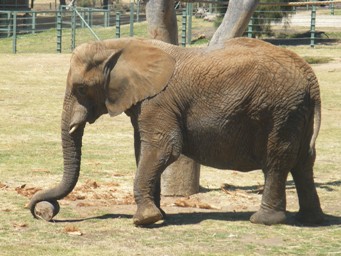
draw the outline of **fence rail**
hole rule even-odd
[[[30,10],[8,11],[0,11],[0,52],[69,52],[78,44],[86,41],[135,35],[144,37],[147,35],[146,24],[140,21],[146,21],[142,6],[130,4],[128,12],[111,8],[107,9],[85,8],[71,8],[67,10],[65,7],[54,10],[38,11]],[[324,6],[316,5],[295,8],[287,13],[286,18],[277,22],[269,21],[265,12],[257,11],[249,23],[245,36],[261,38],[276,44],[304,44],[313,46],[317,43],[330,44],[339,42],[341,38],[341,4],[337,1],[323,1]],[[178,7],[179,34],[181,45],[186,46],[204,35],[208,39],[213,33],[215,29],[209,18],[216,19],[221,8],[227,7],[221,4],[217,5],[205,1],[201,3],[181,3]],[[269,24],[269,31],[261,32],[256,29],[264,23]],[[208,21],[200,23],[199,27],[194,24],[204,19]],[[120,28],[126,23],[125,29]]]

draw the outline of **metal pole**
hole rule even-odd
[[[131,0],[130,5],[130,37],[133,37],[134,35],[134,4]]]
[[[75,43],[76,37],[76,10],[77,12],[76,7],[72,7],[71,25],[71,31],[72,29],[71,38],[71,50],[74,50],[75,49],[76,41]]]
[[[32,34],[35,34],[36,24],[36,13],[34,10],[32,13]]]
[[[116,38],[120,38],[120,12],[116,12]]]
[[[184,47],[186,47],[186,34],[187,20],[187,16],[186,9],[183,9],[182,14],[182,40],[181,45]]]
[[[80,10],[82,11],[80,12],[82,16],[82,17],[86,17],[86,12],[84,10]],[[81,23],[81,28],[84,28],[85,27],[85,23],[83,20]]]
[[[110,20],[110,10],[104,10],[104,27],[109,27],[110,23],[109,18]]]
[[[188,3],[187,5],[188,19],[188,23],[187,44],[189,44],[190,46],[192,39],[192,24],[193,8],[193,3]]]
[[[17,12],[13,12],[13,35],[12,48],[12,52],[15,54],[17,51]]]
[[[12,20],[11,22],[12,18],[12,14],[11,12],[7,12],[7,37],[10,37],[11,35],[11,26]]]
[[[60,53],[62,52],[62,9],[60,8],[57,12],[57,25],[56,23],[57,27],[56,26],[57,33],[57,52]]]
[[[316,16],[316,6],[314,5],[312,6],[311,15],[311,25],[310,29],[311,35],[310,46],[313,47],[315,46],[315,32]]]
[[[88,10],[89,11],[89,15],[90,23],[89,24],[92,29],[93,25],[93,11],[90,7]]]
[[[335,8],[334,3],[331,3],[330,6],[331,11],[331,15],[334,15],[334,6]],[[332,1],[333,1],[334,0],[332,0]]]
[[[137,0],[137,4],[136,17],[136,22],[139,22],[140,18],[139,20],[140,12],[140,0]]]
[[[247,34],[249,38],[252,38],[253,36],[253,24],[254,18],[252,15],[248,25]]]

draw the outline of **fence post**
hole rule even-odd
[[[12,14],[11,12],[7,12],[7,24],[8,22],[7,29],[7,37],[10,37],[11,35],[11,22]]]
[[[330,9],[331,16],[332,15],[334,15],[334,6],[335,8],[334,3],[331,3],[330,6],[331,11]],[[332,1],[334,0],[330,0]]]
[[[120,38],[120,12],[118,12],[120,11],[116,12],[116,16],[115,21],[116,19],[116,26],[115,24],[116,28],[116,38]]]
[[[81,13],[81,14],[85,21],[85,18],[87,18],[87,15],[85,11],[83,10],[79,12]],[[83,21],[81,21],[81,28],[84,28],[85,26],[85,22]]]
[[[110,25],[110,10],[104,10],[104,27],[109,27]]]
[[[187,5],[188,21],[188,29],[187,44],[189,44],[190,46],[192,39],[192,24],[193,8],[193,3],[188,3]]]
[[[315,46],[315,32],[316,16],[316,6],[314,5],[312,5],[311,14],[311,24],[310,29],[311,35],[310,46],[313,47]]]
[[[186,9],[183,9],[182,12],[182,34],[181,39],[182,37],[181,45],[184,47],[186,47],[186,34],[187,20],[187,16]]]
[[[12,48],[12,52],[15,54],[17,51],[17,12],[13,12],[13,35]]]
[[[248,27],[247,32],[248,38],[252,38],[253,36],[253,26],[254,16],[252,15],[250,20],[248,24]]]
[[[56,25],[57,27],[56,26],[57,34],[57,52],[60,53],[62,52],[62,8],[60,8],[57,12],[57,21]]]
[[[75,49],[76,31],[76,7],[72,7],[71,24],[71,50],[74,50]]]
[[[32,13],[32,34],[35,34],[36,24],[36,13],[34,10]]]
[[[89,8],[87,9],[88,13],[88,22],[87,22],[90,27],[94,26],[93,25],[93,13],[91,8]]]
[[[140,0],[137,0],[137,4],[136,15],[136,22],[139,22],[140,18],[139,15],[140,17]]]
[[[130,37],[133,37],[134,35],[134,2],[131,0],[130,5]]]

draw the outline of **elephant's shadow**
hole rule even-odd
[[[164,221],[147,226],[146,228],[159,228],[167,226],[189,225],[198,224],[205,220],[209,220],[230,221],[248,221],[253,213],[254,212],[247,211],[245,212],[202,212],[180,213],[176,213],[168,214]],[[81,219],[65,220],[55,220],[55,222],[63,223],[68,222],[74,223],[77,222],[81,222],[89,220],[99,220],[120,219],[132,219],[133,216],[129,214],[106,214],[104,215],[98,216]],[[310,227],[333,226],[337,226],[341,225],[341,216],[327,215],[325,215],[325,220],[322,224],[310,226]],[[287,212],[287,221],[284,225],[295,226],[305,226],[300,223],[296,221],[295,216],[296,212]]]

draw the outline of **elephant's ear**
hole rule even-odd
[[[120,114],[138,102],[157,94],[165,88],[173,73],[175,68],[175,61],[170,55],[158,48],[137,40],[129,43],[126,47],[111,55],[105,62],[104,69],[106,96],[106,106],[110,115],[113,116]]]

